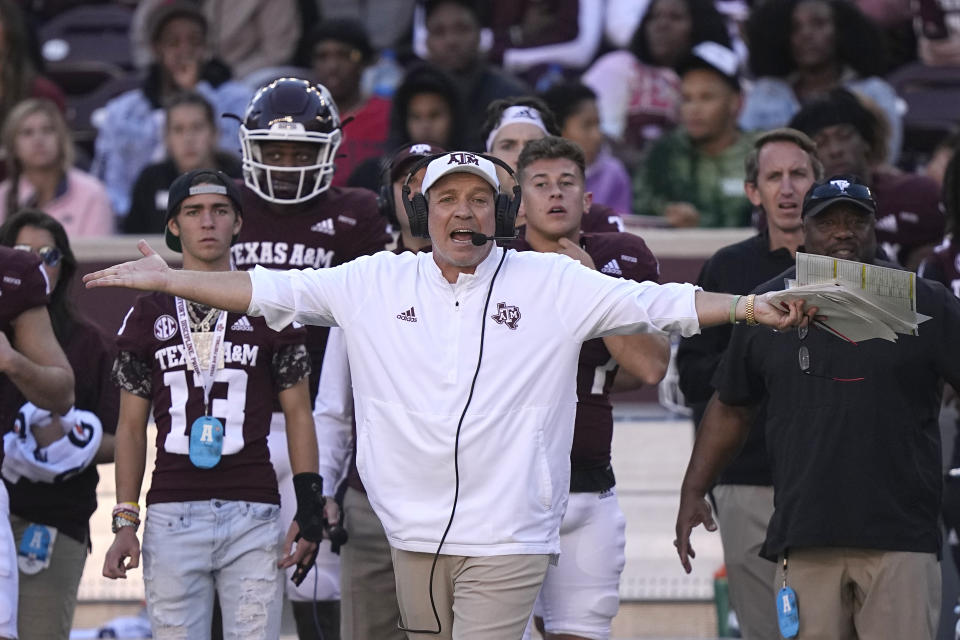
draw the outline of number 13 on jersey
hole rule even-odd
[[[211,392],[211,415],[220,419],[224,428],[223,447],[222,454],[227,455],[238,453],[244,447],[243,424],[245,415],[247,380],[247,373],[240,369],[224,368],[218,370],[213,383],[226,383],[227,387],[226,398],[216,397]],[[191,371],[168,371],[163,374],[163,382],[170,390],[170,405],[171,428],[164,441],[164,451],[173,454],[189,455],[189,436],[186,412],[189,396],[187,378],[192,379],[192,385],[202,393],[202,384],[200,378]]]

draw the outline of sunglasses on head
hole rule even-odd
[[[61,261],[62,257],[62,253],[56,246],[46,246],[35,249],[28,245],[15,245],[13,248],[32,252],[38,255],[47,266],[56,267]]]
[[[869,187],[859,184],[836,180],[815,186],[812,190],[809,197],[810,200],[827,199],[834,198],[840,196],[846,196],[860,200],[873,201],[873,194]]]

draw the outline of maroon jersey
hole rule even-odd
[[[218,464],[208,470],[195,467],[189,459],[190,425],[204,414],[202,379],[189,370],[177,317],[175,299],[165,294],[153,293],[139,297],[123,322],[117,342],[121,357],[117,362],[120,370],[124,355],[129,354],[149,369],[142,377],[150,381],[144,389],[133,376],[120,372],[120,387],[138,395],[149,394],[157,427],[157,457],[147,504],[214,499],[241,500],[279,504],[276,476],[271,463],[267,444],[274,398],[281,388],[274,362],[276,354],[287,345],[303,345],[305,330],[288,327],[280,332],[271,331],[262,319],[232,313],[228,314],[224,339],[224,366],[217,372],[210,396],[211,414],[223,423],[223,454]]]
[[[581,349],[578,366],[577,383],[578,400],[571,458],[572,471],[603,469],[609,465],[613,424],[612,408],[609,396],[618,367],[601,338],[585,341]],[[659,281],[659,264],[641,237],[630,233],[582,233],[579,245],[591,256],[598,271],[609,275],[639,281]],[[520,251],[532,249],[525,241],[518,240],[513,247]]]
[[[0,329],[13,344],[12,322],[22,313],[38,306],[45,306],[49,301],[48,282],[39,257],[30,252],[0,246]],[[8,404],[0,407],[0,437],[11,429],[19,406],[12,406]],[[15,395],[19,393],[5,374],[0,374],[0,396]],[[2,462],[2,445],[0,445],[0,462]]]
[[[392,239],[387,230],[386,220],[378,213],[375,194],[365,189],[332,187],[303,205],[282,207],[294,212],[287,214],[278,214],[254,192],[244,185],[239,185],[242,194],[243,224],[238,240],[232,247],[232,257],[237,269],[249,270],[258,265],[277,270],[330,267],[345,263],[358,257],[381,251]],[[310,386],[311,404],[315,398],[328,331],[327,327],[308,326],[307,331],[307,345],[312,365]]]
[[[586,233],[617,232],[622,232],[624,228],[620,214],[613,209],[605,205],[593,203],[587,213],[582,217],[581,224],[581,230]]]
[[[958,297],[960,297],[960,236],[947,239],[935,249],[934,253],[925,260],[918,273],[923,277],[939,281]]]
[[[911,252],[919,248],[940,243],[945,229],[945,217],[940,208],[940,189],[936,182],[924,176],[895,172],[876,172],[873,176],[873,190],[878,205],[876,228],[878,240],[889,257],[904,265],[908,262]]]

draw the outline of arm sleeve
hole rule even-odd
[[[258,265],[251,273],[252,294],[247,313],[254,316],[262,316],[271,328],[278,331],[295,321],[303,324],[325,326],[341,326],[351,318],[358,308],[357,301],[350,296],[351,291],[368,293],[373,289],[364,268],[371,258],[364,257],[333,268],[280,271],[271,271]]]
[[[695,286],[688,284],[671,283],[661,285],[650,282],[637,283],[633,281],[613,278],[588,268],[573,260],[568,259],[558,267],[560,272],[554,279],[556,295],[557,317],[569,330],[575,339],[580,342],[607,335],[622,335],[645,332],[675,332],[688,336],[699,332],[699,323],[695,303]]]
[[[354,445],[354,411],[351,376],[344,337],[340,329],[332,328],[329,335],[318,385],[318,391],[313,413],[319,450],[319,472],[323,479],[323,487],[337,487],[347,472]]]
[[[294,386],[310,375],[311,369],[310,358],[305,345],[302,343],[297,344],[283,344],[275,352],[272,359],[272,364],[274,384],[274,391],[279,392]]]
[[[127,391],[132,394],[148,400],[152,400],[152,381],[150,363],[145,361],[136,354],[130,351],[120,350],[114,362],[112,372],[113,381],[119,389]]]

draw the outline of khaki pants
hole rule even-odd
[[[772,587],[777,565],[759,556],[759,551],[765,539],[768,523],[774,509],[773,500],[773,487],[745,485],[717,485],[712,491],[717,507],[717,515],[728,579],[731,604],[737,615],[742,636],[746,640],[763,640],[780,638],[775,605],[775,591]]]
[[[431,635],[408,632],[408,638],[437,638],[441,640],[518,640],[522,637],[548,566],[549,554],[474,557],[442,555],[438,558],[433,584],[433,592],[442,633]],[[436,622],[431,608],[429,588],[430,571],[434,555],[430,553],[418,553],[392,549],[398,596],[404,626],[409,629],[436,630]]]
[[[21,572],[19,577],[18,624],[20,640],[66,640],[69,636],[77,600],[77,594],[87,554],[87,548],[85,544],[58,532],[54,542],[50,565],[36,574],[28,575]],[[11,514],[10,521],[18,548],[29,522]]]
[[[939,562],[934,554],[843,548],[802,548],[789,550],[786,583],[796,591],[799,611],[799,640],[923,640],[936,638],[940,610],[941,590],[941,572]],[[778,591],[782,583],[783,574],[781,557],[774,584]]]
[[[350,537],[341,550],[340,583],[341,588],[340,631],[342,640],[402,640],[405,634],[396,627],[401,617],[396,595],[396,585],[390,547],[380,521],[374,512],[365,493],[348,487],[343,502],[345,527]]]

